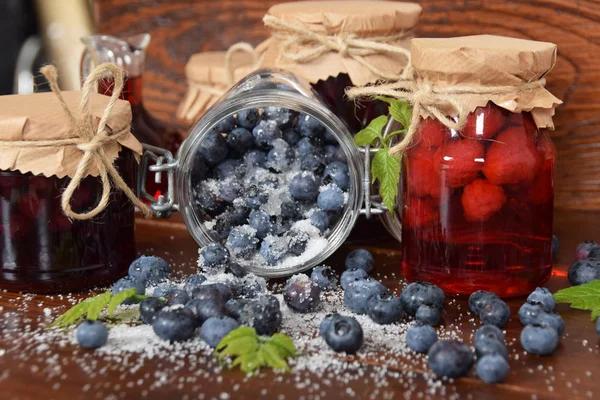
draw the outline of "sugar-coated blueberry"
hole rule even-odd
[[[192,296],[195,290],[206,281],[206,277],[204,275],[200,274],[192,274],[185,279],[184,284],[184,288],[188,293],[191,297]]]
[[[306,157],[311,154],[322,154],[322,149],[315,141],[307,137],[303,137],[297,144],[297,151],[300,158]]]
[[[309,219],[312,225],[319,229],[321,233],[324,233],[329,227],[329,217],[327,213],[321,210],[316,210],[310,215]]]
[[[152,327],[156,335],[162,339],[173,342],[184,341],[192,338],[197,327],[197,322],[193,313],[188,308],[184,307],[183,308],[171,309],[164,309],[158,312],[152,324]]]
[[[325,169],[325,163],[322,155],[318,154],[309,154],[301,158],[300,166],[301,170],[311,172],[318,176],[322,175]]]
[[[288,279],[284,288],[283,296],[284,300],[288,307],[294,311],[304,313],[314,311],[320,302],[321,289],[317,283],[312,280],[307,276],[303,274],[297,274]]]
[[[464,376],[469,372],[474,362],[474,356],[469,346],[458,340],[452,339],[446,340],[438,341],[432,345],[428,352],[428,362],[430,367],[433,372],[440,376],[444,376],[450,378],[456,378]]]
[[[319,121],[313,117],[307,114],[301,113],[298,116],[296,128],[302,137],[322,137],[325,132],[325,126]]]
[[[436,307],[427,305],[428,304],[423,304],[419,306],[415,314],[415,320],[423,324],[428,325],[434,326],[438,325],[441,319],[441,310]]]
[[[295,158],[295,154],[293,150],[286,142],[281,139],[277,139],[272,143],[273,147],[268,153],[267,158],[266,167],[274,171],[279,172],[289,171]]]
[[[295,112],[287,108],[276,106],[268,106],[264,107],[262,115],[263,119],[272,120],[276,122],[278,126],[282,129],[291,127],[293,123],[295,116]]]
[[[272,235],[268,235],[263,241],[260,248],[260,254],[269,265],[275,265],[282,260],[287,253],[289,249],[288,245],[288,241],[284,238],[277,237]]]
[[[518,313],[520,321],[523,325],[531,325],[536,321],[540,314],[544,312],[543,308],[537,304],[533,304],[526,302],[520,308]]]
[[[236,121],[234,116],[233,115],[229,115],[220,120],[212,129],[214,132],[221,133],[227,133],[234,129]]]
[[[220,162],[227,158],[228,150],[226,139],[219,133],[215,131],[211,131],[204,137],[199,146],[199,152],[202,156],[205,161],[210,165],[216,165]]]
[[[297,131],[292,128],[288,128],[282,131],[282,139],[286,141],[290,146],[295,146],[300,141],[301,137]]]
[[[191,174],[191,178],[192,182],[199,182],[207,178],[209,172],[205,161],[199,152],[194,155]]]
[[[236,320],[230,317],[224,316],[220,316],[218,317],[210,317],[203,323],[200,329],[200,337],[211,347],[216,347],[223,338],[228,334],[239,326]]]
[[[204,268],[212,269],[224,267],[229,263],[230,258],[230,254],[228,250],[222,245],[218,243],[212,243],[202,248],[199,252],[201,259],[199,263],[204,266]]]
[[[258,150],[252,150],[245,153],[243,159],[245,164],[248,169],[259,167],[265,167],[267,160],[267,155],[264,151]]]
[[[148,324],[152,324],[155,318],[157,313],[165,307],[165,303],[159,299],[155,297],[151,297],[144,300],[140,303],[140,319],[143,323]]]
[[[350,252],[347,256],[345,260],[345,268],[348,269],[358,268],[363,270],[368,273],[372,272],[374,265],[374,258],[368,250],[364,249],[355,249]]]
[[[227,302],[227,307],[234,315],[240,324],[253,327],[259,335],[271,335],[279,330],[281,325],[282,317],[279,300],[273,295],[263,295],[251,300],[245,299],[241,299],[234,301]]]
[[[483,325],[475,332],[474,339],[474,344],[477,346],[478,341],[489,340],[495,340],[501,343],[504,343],[505,337],[503,332],[497,327],[493,325]]]
[[[350,268],[352,269],[347,269],[343,272],[342,272],[340,280],[340,284],[345,291],[350,283],[368,278],[368,273],[364,269],[360,268]]]
[[[192,293],[191,297],[197,299],[216,299],[223,303],[224,303],[233,297],[233,294],[229,286],[221,282],[218,283],[204,284],[195,289]]]
[[[577,246],[576,251],[576,257],[577,259],[581,259],[588,258],[589,254],[590,251],[594,248],[598,247],[598,244],[594,241],[584,241]]]
[[[503,342],[500,342],[494,339],[481,339],[476,343],[475,347],[476,353],[478,358],[491,354],[497,354],[508,360],[508,350]]]
[[[588,283],[594,280],[600,279],[600,258],[585,258],[574,261],[570,266],[568,270],[568,279],[570,283],[574,286]]]
[[[120,279],[113,285],[111,290],[112,294],[116,294],[128,289],[135,288],[136,294],[141,295],[145,294],[146,287],[144,282],[129,276]],[[137,302],[130,299],[128,299],[123,302],[123,304],[131,304]]]
[[[260,148],[267,148],[277,139],[282,138],[282,132],[278,125],[276,121],[270,120],[262,120],[253,128],[252,133],[254,140],[255,145]]]
[[[225,272],[234,275],[235,277],[242,278],[248,275],[248,273],[239,263],[235,262],[230,262],[226,268],[225,267]]]
[[[249,215],[252,209],[244,205],[237,204],[232,207],[231,212],[231,220],[232,224],[237,225],[243,225],[247,223]]]
[[[344,193],[341,189],[334,185],[330,185],[320,192],[317,199],[317,203],[320,209],[324,211],[333,212],[337,212],[342,211],[346,202]]]
[[[303,254],[310,239],[309,233],[298,229],[291,228],[288,232],[285,233],[284,237],[288,240],[289,250],[294,255],[298,256]]]
[[[553,353],[558,346],[559,338],[558,334],[555,329],[548,327],[543,327],[532,325],[527,325],[522,331],[520,337],[522,347],[529,353],[540,355],[548,355]]]
[[[256,185],[250,185],[245,192],[244,199],[246,202],[247,206],[254,210],[259,209],[262,205],[267,203],[269,197],[267,193],[263,191]]]
[[[241,182],[234,178],[222,180],[217,182],[218,190],[218,198],[223,201],[230,204],[234,202],[238,198],[242,195],[243,189]]]
[[[340,317],[340,315],[336,313],[332,313],[334,314],[328,314],[324,317],[319,326],[319,335],[324,339],[327,332],[330,328],[331,323],[336,319]]]
[[[194,298],[186,304],[185,308],[190,310],[197,322],[201,324],[209,318],[213,317],[228,316],[229,312],[225,306],[226,302],[219,298]]]
[[[212,217],[214,217],[222,213],[227,207],[228,203],[219,198],[213,189],[204,181],[194,185],[193,194],[193,199],[196,205],[205,213]]]
[[[431,347],[437,340],[437,334],[433,327],[429,325],[423,325],[418,323],[409,327],[406,333],[405,337],[405,341],[408,347],[412,350],[419,353],[424,353],[428,352]]]
[[[84,320],[78,327],[76,331],[76,338],[80,346],[87,349],[96,349],[106,344],[108,337],[108,331],[106,327],[102,322],[95,320]]]
[[[246,166],[240,160],[232,159],[227,159],[215,166],[214,170],[216,177],[220,180],[225,180],[233,177],[238,178],[242,178],[245,174]]]
[[[509,365],[506,359],[498,355],[486,355],[479,360],[476,367],[477,376],[484,382],[490,384],[504,382],[508,376],[510,369]]]
[[[309,172],[303,172],[294,176],[291,181],[289,185],[289,191],[292,197],[297,200],[304,201],[314,201],[318,197],[319,193],[319,189],[320,183],[316,176]]]
[[[179,305],[183,305],[187,304],[190,300],[190,297],[186,290],[181,289],[177,289],[172,292],[168,298],[167,305],[168,306]]]
[[[238,125],[243,128],[250,130],[255,126],[258,121],[260,117],[258,109],[254,108],[249,108],[238,111],[237,118]]]
[[[381,293],[376,293],[367,300],[367,306],[366,311],[371,320],[378,324],[391,324],[400,320],[401,320],[404,314],[400,299],[389,292],[383,292]]]
[[[317,284],[322,291],[326,291],[333,290],[337,287],[337,278],[335,273],[331,267],[323,265],[314,268],[311,273],[311,280]]]
[[[445,296],[443,291],[437,286],[428,282],[413,282],[405,287],[402,292],[400,298],[401,299],[404,311],[408,314],[414,316],[421,305],[425,304],[442,310],[445,302]]]
[[[332,163],[338,161],[345,162],[345,155],[343,151],[339,146],[331,145],[326,145],[324,148],[324,153],[326,162],[328,163]]]
[[[484,324],[494,325],[500,328],[506,325],[510,317],[510,308],[503,300],[499,299],[494,299],[482,308],[479,314],[479,317]]]
[[[162,298],[166,299],[176,290],[180,288],[176,285],[171,283],[161,283],[155,287],[152,293],[152,296],[158,298]]]
[[[531,304],[536,304],[541,306],[545,310],[543,311],[549,312],[553,311],[556,305],[556,302],[551,292],[546,288],[541,288],[539,287],[527,297],[527,302]]]
[[[322,336],[330,348],[336,352],[344,352],[350,354],[356,353],[359,350],[363,343],[363,332],[362,328],[356,319],[352,317],[344,316],[340,315],[332,319],[330,323],[326,323],[324,327],[325,329]]]
[[[386,287],[378,281],[367,277],[366,279],[350,282],[347,286],[344,293],[344,303],[348,309],[357,314],[365,314],[367,311],[367,300],[372,296],[387,291]]]
[[[133,261],[128,270],[129,276],[141,282],[143,282],[147,285],[154,285],[168,278],[170,267],[168,263],[163,258],[152,256],[142,256]]]
[[[471,311],[478,315],[483,307],[493,300],[499,298],[495,293],[480,290],[471,294],[468,301],[469,303],[469,307]]]
[[[339,161],[334,161],[327,165],[323,174],[323,179],[324,183],[333,183],[337,186],[344,191],[348,191],[350,181],[349,174],[349,170],[348,166],[345,162]]]
[[[253,210],[249,216],[249,226],[256,231],[256,237],[262,239],[268,235],[275,233],[276,227],[275,223],[271,219],[270,215],[264,211],[260,210]]]

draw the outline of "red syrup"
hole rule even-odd
[[[504,297],[525,295],[547,280],[551,272],[551,252],[553,205],[553,183],[556,154],[547,132],[537,129],[528,113],[512,114],[490,103],[471,114],[469,122],[461,133],[451,132],[436,121],[427,120],[421,126],[413,145],[403,160],[403,190],[402,273],[410,281],[426,281],[434,283],[450,294],[468,295],[477,290],[492,291]]]
[[[22,174],[17,171],[0,171],[0,287],[12,291],[47,293],[83,290],[111,283],[126,274],[129,266],[136,256],[134,233],[134,213],[133,206],[124,193],[113,187],[108,207],[95,218],[88,220],[69,220],[64,214],[61,207],[61,196],[69,182],[69,178],[59,179],[55,177],[34,176],[30,173]],[[97,177],[85,177],[72,197],[71,205],[75,212],[85,212],[94,207],[101,197],[101,184]],[[130,150],[124,150],[115,161],[115,167],[128,185],[134,188],[137,174],[137,164]]]

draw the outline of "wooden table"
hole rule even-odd
[[[472,376],[445,383],[433,396],[429,394],[427,371],[423,362],[415,363],[399,359],[400,368],[390,368],[383,372],[377,366],[386,355],[356,359],[363,374],[344,383],[334,377],[335,372],[318,375],[309,373],[277,375],[267,371],[256,377],[245,377],[238,371],[213,372],[218,365],[208,358],[197,357],[146,360],[138,370],[125,369],[121,362],[109,362],[92,352],[83,350],[63,340],[57,340],[49,345],[20,339],[19,331],[33,329],[51,318],[44,315],[44,309],[68,304],[67,298],[28,295],[0,292],[0,399],[39,399],[198,398],[268,399],[323,398],[403,398],[453,397],[494,399],[499,398],[600,398],[600,341],[587,312],[573,310],[562,304],[556,308],[566,322],[565,333],[555,354],[549,357],[539,357],[525,354],[518,341],[521,326],[516,313],[524,298],[509,300],[512,316],[506,331],[510,354],[511,375],[505,384],[486,385]],[[192,271],[198,248],[180,222],[138,221],[139,251],[169,258],[184,274]],[[566,271],[578,242],[599,237],[600,213],[556,211],[556,233],[561,241],[561,251],[551,279],[547,285],[552,291],[568,286]],[[340,270],[342,259],[350,247],[364,246],[373,251],[377,259],[377,273],[388,286],[397,287],[405,284],[390,276],[399,269],[399,246],[390,239],[379,239],[349,241],[329,262]],[[473,331],[479,323],[468,313],[466,300],[452,300],[445,310],[444,324],[447,328],[460,319],[460,336],[470,342]],[[135,356],[126,357],[127,365],[135,365]]]

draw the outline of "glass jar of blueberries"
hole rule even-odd
[[[311,268],[329,257],[346,239],[362,210],[363,196],[368,197],[369,185],[363,181],[365,162],[346,126],[321,102],[309,84],[286,72],[266,69],[252,73],[235,86],[198,121],[174,158],[166,151],[148,146],[145,157],[158,159],[157,165],[149,167],[150,172],[169,172],[169,191],[151,206],[158,214],[168,216],[171,210],[178,209],[190,233],[201,246],[216,241],[224,243],[235,260],[248,271],[267,277],[286,276]]]

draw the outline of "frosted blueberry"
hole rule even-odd
[[[337,286],[337,278],[335,273],[331,267],[326,266],[322,265],[314,268],[311,273],[311,280],[317,284],[322,291],[334,290]]]
[[[168,277],[170,270],[169,264],[163,258],[152,256],[142,256],[133,261],[128,270],[129,276],[148,285],[154,285],[164,280]]]
[[[349,176],[349,170],[348,165],[344,162],[338,161],[334,161],[327,165],[323,174],[323,179],[324,183],[333,183],[346,192],[349,188],[350,179]]]
[[[268,148],[276,139],[280,139],[282,136],[281,130],[278,126],[276,121],[270,120],[262,120],[253,128],[252,133],[254,140],[255,145],[260,148]]]
[[[227,158],[228,152],[228,148],[226,140],[221,134],[213,130],[206,135],[201,142],[198,150],[201,155],[206,162],[210,165],[215,165]]]
[[[296,175],[292,180],[289,186],[289,191],[293,198],[302,201],[314,201],[318,197],[319,193],[319,180],[311,173],[307,172],[303,172]]]
[[[504,382],[508,376],[510,369],[509,365],[505,358],[498,355],[486,355],[479,360],[476,367],[477,376],[484,382],[490,384]]]
[[[368,274],[373,270],[374,264],[374,259],[372,255],[368,250],[364,249],[355,249],[350,252],[347,256],[345,260],[345,268],[348,269],[359,268],[365,270]]]
[[[334,185],[331,185],[324,190],[320,192],[317,199],[317,203],[320,209],[324,211],[335,212],[341,211],[344,207],[346,201],[345,198],[344,193],[341,189]]]
[[[108,331],[106,327],[102,322],[95,320],[84,320],[78,327],[76,331],[76,338],[81,347],[88,349],[96,349],[106,344],[108,337]]]
[[[237,117],[238,126],[248,129],[252,129],[256,124],[260,118],[258,109],[254,108],[248,108],[239,111]]]
[[[228,334],[239,326],[237,322],[232,318],[225,316],[219,316],[217,317],[210,317],[203,323],[200,329],[200,337],[211,347],[216,347],[223,338]]]
[[[468,345],[460,341],[452,339],[453,340],[446,340],[438,341],[432,345],[428,352],[428,363],[433,372],[440,376],[444,376],[450,378],[456,378],[464,376],[469,372],[474,362],[473,354]]]
[[[429,325],[423,325],[418,323],[409,327],[406,333],[405,338],[406,343],[409,348],[414,351],[420,353],[426,353],[437,340],[437,334],[435,330]]]
[[[540,355],[548,355],[553,353],[558,346],[559,338],[558,334],[555,329],[548,327],[544,327],[529,325],[522,330],[520,337],[522,347],[529,353]]]
[[[364,270],[360,268],[351,268],[353,269],[348,269],[343,272],[340,279],[340,283],[343,289],[347,289],[348,285],[352,282],[368,278],[368,273]]]
[[[264,211],[258,210],[253,210],[249,216],[249,226],[255,230],[257,238],[262,239],[266,237],[267,235],[274,234],[276,226],[272,220],[270,215]]]
[[[310,215],[309,219],[312,225],[319,229],[321,233],[324,233],[329,227],[329,217],[327,213],[321,210],[316,210]]]

